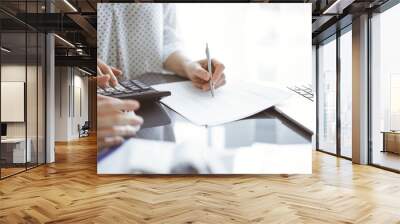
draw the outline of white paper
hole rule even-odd
[[[160,101],[190,121],[198,125],[207,125],[211,126],[218,125],[248,117],[264,110],[288,98],[292,94],[281,88],[275,87],[271,85],[262,85],[255,83],[246,82],[234,83],[230,83],[215,90],[215,97],[212,97],[210,91],[203,91],[196,88],[188,81],[183,82],[179,82],[163,84],[153,86],[156,90],[163,91],[171,91],[171,96],[164,98]]]

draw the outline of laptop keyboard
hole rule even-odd
[[[294,86],[286,87],[290,90],[302,96],[311,101],[314,101],[314,93],[311,85],[300,85],[298,86]]]

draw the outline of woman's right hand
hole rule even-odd
[[[115,98],[99,95],[97,97],[97,140],[98,148],[108,148],[122,143],[126,137],[131,137],[135,135],[143,121],[142,117],[135,115],[130,115],[122,111],[136,111],[139,107],[139,103],[134,100],[122,100]]]
[[[120,76],[122,73],[122,71],[113,67],[110,66],[105,63],[100,59],[97,59],[97,70],[98,86],[104,88],[110,85],[114,87],[118,84],[118,81],[117,76]]]

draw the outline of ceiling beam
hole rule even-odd
[[[86,38],[86,42],[91,46],[97,46],[96,37],[97,39],[97,30],[90,24],[86,18],[79,14],[68,14],[67,16],[72,20],[79,26],[80,26],[85,33],[89,38]]]
[[[333,16],[329,15],[331,16],[321,16],[317,17],[317,19],[314,23],[313,21],[312,27],[312,31],[313,33],[319,30],[320,30],[321,27],[333,18],[335,17]]]
[[[327,8],[323,10],[323,14],[342,14],[345,8],[346,8],[354,2],[356,1],[354,0],[337,0],[331,3]]]
[[[86,67],[90,69],[91,70],[96,71],[97,60],[96,57],[86,56],[55,56],[55,65],[58,66],[65,66],[82,67]]]

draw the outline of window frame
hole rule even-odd
[[[340,106],[341,102],[340,92],[341,76],[341,67],[340,62],[341,58],[340,51],[340,41],[341,36],[347,33],[352,31],[352,23],[350,23],[345,26],[326,38],[320,41],[316,45],[316,140],[316,150],[325,153],[342,158],[349,160],[352,160],[352,158],[342,155],[341,150],[341,121],[340,114],[341,110]],[[319,133],[320,129],[319,120],[320,120],[319,113],[320,94],[319,89],[319,81],[320,77],[319,70],[320,58],[318,50],[321,44],[326,44],[332,41],[336,41],[336,86],[336,152],[334,153],[328,151],[320,148],[319,137]]]

